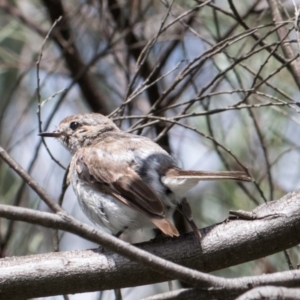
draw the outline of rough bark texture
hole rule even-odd
[[[298,244],[300,240],[300,235],[294,233],[299,232],[300,222],[300,191],[298,190],[278,200],[257,207],[252,214],[255,220],[233,220],[209,227],[202,230],[201,247],[198,239],[192,234],[188,234],[175,239],[165,238],[140,244],[139,247],[159,256],[191,268],[207,272],[224,268],[269,255]],[[24,257],[11,257],[0,260],[1,273],[0,278],[0,299],[15,299],[102,290],[147,284],[164,281],[170,279],[151,270],[111,252],[99,253],[93,249],[83,251],[76,251],[44,254]],[[282,284],[292,286],[299,283],[295,275],[294,281]]]

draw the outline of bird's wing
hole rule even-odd
[[[99,149],[92,147],[87,147],[78,150],[73,159],[75,159],[75,167],[79,177],[88,183],[93,185],[102,192],[112,196],[131,208],[145,215],[162,231],[166,234],[172,236],[178,236],[179,234],[177,230],[171,222],[164,216],[164,205],[150,186],[146,184],[134,170],[130,167],[130,163],[125,160],[121,160]]]

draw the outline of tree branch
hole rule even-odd
[[[28,185],[35,191],[54,212],[63,212],[63,210],[56,202],[52,200],[48,193],[38,185],[38,184],[21,166],[12,159],[4,149],[0,146],[0,158],[2,159],[17,173],[26,183]]]
[[[266,287],[261,287],[255,288],[245,293],[236,299],[237,300],[247,300],[272,299],[293,300],[300,300],[300,289],[292,289],[280,287],[268,286],[264,286]]]
[[[54,39],[56,43],[62,51],[67,65],[71,73],[74,80],[77,81],[83,95],[86,101],[94,112],[98,112],[105,115],[109,113],[108,102],[104,99],[103,99],[98,91],[98,89],[93,77],[86,70],[85,65],[76,46],[74,37],[73,37],[68,20],[68,17],[64,10],[61,0],[43,0],[43,2],[47,8],[51,19],[51,23],[54,23],[59,17],[63,17],[62,21],[59,25],[55,35],[54,34]]]
[[[209,227],[201,230],[202,237],[200,246],[196,237],[191,233],[175,239],[168,238],[160,239],[136,245],[138,248],[123,242],[98,230],[77,221],[72,218],[63,218],[59,215],[22,208],[4,205],[0,205],[0,217],[24,221],[70,232],[104,245],[121,255],[107,251],[100,253],[95,250],[76,251],[44,254],[32,256],[8,258],[0,260],[1,273],[0,278],[0,296],[6,298],[12,295],[16,296],[16,291],[24,297],[36,297],[66,293],[75,293],[141,285],[181,278],[204,290],[213,289],[242,293],[253,287],[264,285],[279,285],[292,287],[300,284],[300,270],[266,275],[231,279],[225,279],[187,269],[186,267],[208,272],[224,268],[269,255],[298,244],[300,240],[300,236],[295,234],[300,225],[300,190],[285,196],[279,200],[263,204],[251,212],[251,221],[236,219]],[[121,256],[143,263],[144,267]],[[150,254],[151,253],[176,263],[177,265]],[[21,279],[26,277],[26,283]],[[181,268],[178,264],[186,266]]]

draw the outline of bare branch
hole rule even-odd
[[[46,191],[41,188],[35,180],[18,164],[12,159],[4,149],[0,146],[0,158],[6,162],[26,183],[28,185],[37,193],[54,212],[64,212],[62,208],[56,203],[53,201]]]
[[[265,287],[261,287],[255,288],[245,293],[236,299],[237,300],[254,300],[273,299],[292,300],[299,300],[300,298],[300,289],[296,289],[280,287],[270,286],[263,286]]]
[[[1,297],[17,290],[28,297],[97,290],[102,289],[108,289],[164,281],[172,278],[183,279],[202,289],[244,292],[254,286],[268,285],[297,286],[300,281],[300,270],[258,276],[228,279],[220,278],[190,270],[152,255],[150,253],[158,254],[164,258],[183,265],[207,272],[223,268],[274,253],[300,243],[300,236],[294,234],[291,228],[297,228],[300,223],[299,211],[300,207],[300,191],[289,194],[277,201],[270,202],[257,207],[252,213],[252,221],[237,219],[200,230],[203,236],[200,248],[197,239],[192,233],[175,239],[167,238],[155,240],[138,245],[139,249],[91,227],[77,221],[71,217],[4,205],[0,205],[0,216],[6,218],[34,223],[71,232],[101,244],[133,260],[144,264],[148,268],[144,268],[110,252],[100,253],[96,251],[76,251],[15,258],[0,260],[2,280],[0,282]],[[41,289],[30,288],[30,282]],[[21,266],[29,263],[31,267],[27,269]],[[19,276],[27,278],[26,282],[19,280]],[[45,268],[47,272],[41,274],[40,270]],[[127,273],[130,266],[132,277]],[[51,279],[52,285],[49,285],[49,275]],[[48,277],[46,281],[43,276]],[[87,263],[90,267],[86,268]]]

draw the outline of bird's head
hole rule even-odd
[[[39,133],[40,136],[45,137],[53,137],[58,139],[71,153],[75,153],[79,148],[90,145],[93,141],[99,137],[102,133],[110,131],[119,131],[118,127],[108,118],[100,114],[92,113],[85,114],[81,114],[73,115],[69,116],[62,120],[56,129],[52,132],[43,132]]]

